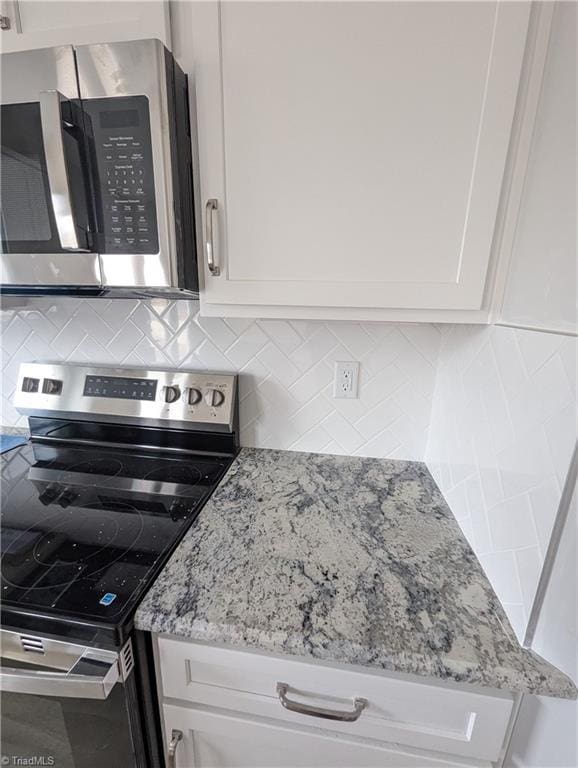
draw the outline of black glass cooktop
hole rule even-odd
[[[134,451],[112,451],[29,443],[2,455],[2,478],[1,595],[4,621],[12,615],[32,612],[36,616],[56,616],[70,620],[114,624],[124,621],[134,610],[153,579],[231,463],[231,459],[197,454],[173,457],[166,453],[156,455]]]

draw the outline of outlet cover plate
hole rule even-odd
[[[334,376],[333,397],[340,399],[356,399],[358,395],[359,363],[355,361],[349,361],[345,362],[337,361],[334,365]]]

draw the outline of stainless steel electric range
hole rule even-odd
[[[15,764],[55,765],[61,768],[149,768],[163,765],[150,638],[132,627],[137,605],[238,453],[237,379],[234,375],[52,364],[22,364],[14,405],[29,418],[31,441],[2,455],[1,564],[1,629],[2,754]],[[16,763],[16,758],[37,760],[32,763]]]

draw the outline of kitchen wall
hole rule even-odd
[[[26,425],[11,404],[20,361],[58,360],[143,366],[150,365],[241,372],[241,439],[242,445],[423,460],[425,451],[441,334],[436,326],[425,324],[364,324],[343,322],[267,321],[236,320],[198,317],[198,303],[186,301],[78,300],[70,298],[17,300],[5,297],[0,315],[2,355],[2,424],[6,426]],[[337,361],[359,360],[361,364],[359,400],[339,400],[332,397],[333,363]]]
[[[538,622],[533,646],[537,652],[552,662],[576,681],[578,677],[578,610],[577,595],[578,573],[577,569],[578,501],[576,493],[562,534],[560,547],[545,596],[544,605]],[[543,697],[527,696],[523,700],[513,737],[509,757],[505,764],[509,768],[572,768],[578,765],[578,702]]]
[[[576,436],[576,359],[578,339],[570,333],[576,329],[576,11],[575,3],[555,3],[549,48],[502,311],[502,321],[536,330],[502,327],[450,327],[444,330],[427,454],[430,468],[492,582],[519,637],[522,639]]]
[[[11,406],[20,361],[60,360],[141,366],[145,365],[241,371],[241,440],[243,445],[421,460],[426,459],[440,487],[493,584],[519,637],[523,636],[575,438],[576,339],[562,335],[501,327],[226,320],[199,317],[197,302],[5,298],[0,316],[2,355],[2,425],[25,426],[25,420]],[[352,359],[362,361],[359,400],[337,400],[332,397],[333,362]]]
[[[576,339],[568,336],[500,327],[453,326],[444,330],[443,335],[428,447],[426,455],[430,469],[490,579],[520,640],[524,633],[576,436]]]
[[[64,360],[141,366],[149,365],[241,371],[241,440],[244,445],[422,460],[426,458],[439,485],[492,582],[519,637],[523,635],[575,437],[576,340],[567,336],[499,327],[226,320],[199,317],[197,302],[5,298],[2,313],[2,425],[26,425],[11,405],[19,363],[25,360]],[[335,401],[331,395],[334,360],[361,360],[360,399]]]

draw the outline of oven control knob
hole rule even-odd
[[[205,395],[205,402],[211,407],[218,407],[222,405],[225,399],[225,395],[222,391],[215,389],[209,389]]]
[[[43,394],[52,394],[56,395],[62,393],[62,382],[61,380],[45,378],[43,383],[42,390]]]
[[[180,398],[180,388],[176,385],[169,385],[164,387],[164,399],[166,403],[173,403]]]
[[[193,387],[189,387],[187,393],[187,401],[190,406],[195,405],[199,403],[202,399],[202,392],[198,389]]]
[[[62,488],[58,485],[51,484],[40,494],[38,498],[41,503],[46,506],[50,505],[62,492]]]
[[[24,377],[22,385],[22,391],[30,393],[38,392],[39,386],[39,379],[30,377]]]
[[[66,487],[58,499],[58,503],[59,503],[61,507],[66,508],[72,504],[78,497],[78,493],[72,489]]]

